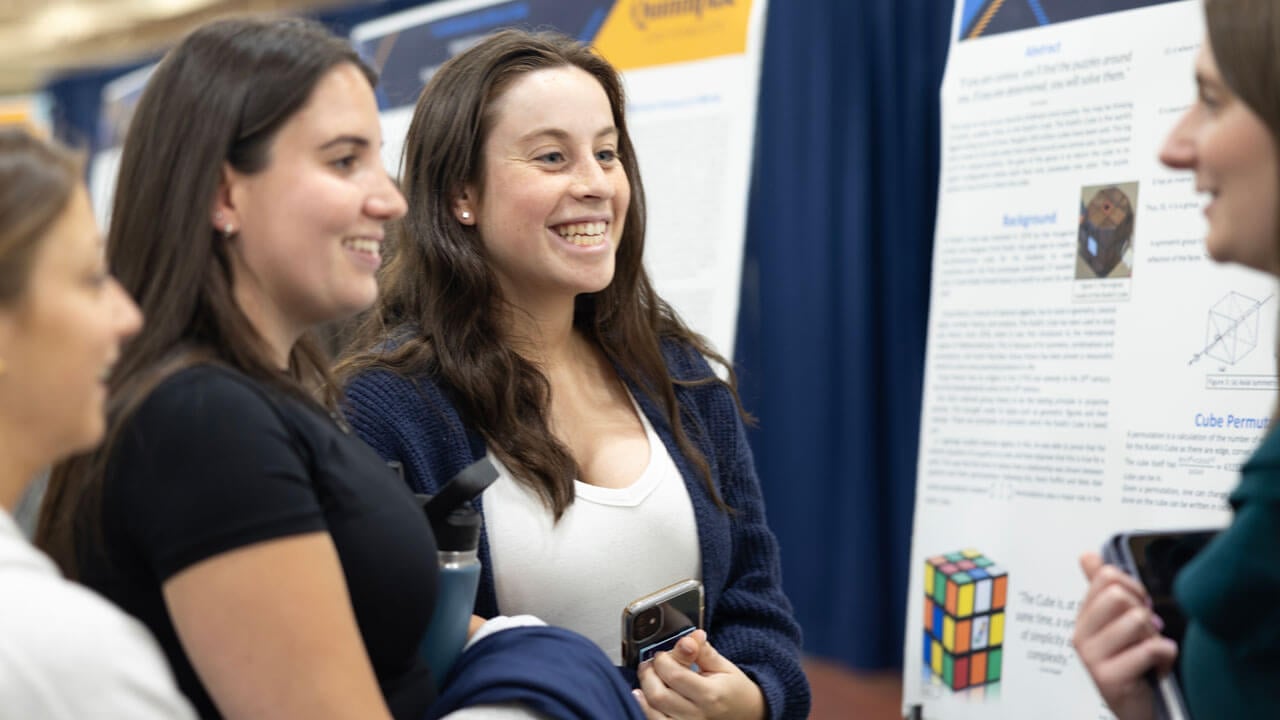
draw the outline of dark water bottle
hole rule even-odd
[[[466,642],[480,574],[478,547],[483,520],[470,503],[498,478],[497,470],[485,457],[463,469],[434,496],[419,495],[436,540],[438,551],[439,575],[435,607],[419,652],[428,665],[436,688],[440,688]]]

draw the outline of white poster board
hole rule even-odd
[[[1163,168],[1156,157],[1167,131],[1196,96],[1191,67],[1204,29],[1199,1],[1138,0],[1007,3],[960,0],[955,11],[952,45],[942,91],[942,154],[905,647],[904,710],[926,718],[1110,718],[1069,643],[1077,605],[1086,587],[1076,559],[1118,530],[1223,525],[1230,517],[1224,500],[1266,427],[1276,388],[1274,279],[1251,271],[1215,265],[1204,253],[1204,199],[1195,194],[1192,175]]]

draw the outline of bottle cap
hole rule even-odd
[[[475,551],[478,547],[482,519],[479,513],[469,504],[497,479],[499,473],[487,457],[483,457],[462,470],[443,486],[435,496],[418,496],[436,539],[439,551]]]
[[[441,523],[433,528],[439,551],[452,551],[457,552],[477,550],[482,526],[481,514],[468,505],[453,510],[445,517]]]

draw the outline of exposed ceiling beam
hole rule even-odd
[[[28,92],[40,88],[55,74],[89,67],[106,66],[134,61],[160,52],[194,27],[217,17],[235,14],[269,12],[282,13],[353,4],[352,0],[13,0],[0,3],[0,94]]]

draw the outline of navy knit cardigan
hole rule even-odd
[[[691,462],[680,452],[663,411],[633,383],[627,380],[630,391],[665,445],[685,481],[693,506],[698,528],[706,606],[705,619],[711,643],[758,684],[767,702],[769,719],[800,720],[809,716],[810,690],[800,662],[800,630],[782,588],[777,540],[768,527],[750,447],[732,395],[720,383],[675,388],[687,434],[707,459],[716,488],[734,513],[720,511]],[[354,430],[385,459],[401,462],[408,482],[415,492],[435,494],[442,483],[484,454],[484,442],[463,421],[438,384],[428,377],[409,379],[385,370],[371,370],[354,377],[346,388],[345,411]],[[708,378],[714,374],[704,358],[690,347],[667,340],[662,350],[671,376],[682,381]],[[482,537],[479,554],[483,566],[475,613],[487,618],[498,614],[487,537]]]

